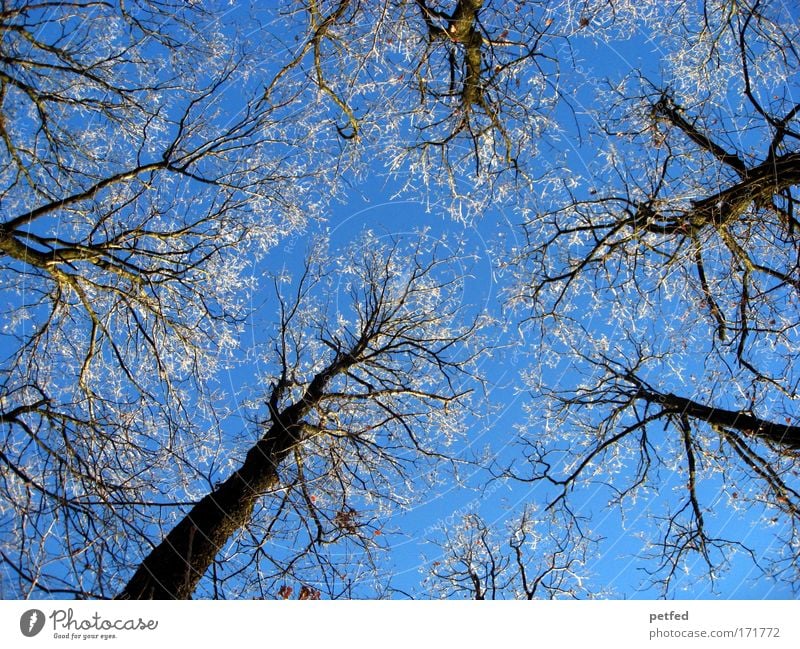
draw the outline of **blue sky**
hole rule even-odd
[[[517,438],[521,435],[535,436],[537,424],[528,411],[533,396],[525,372],[538,372],[542,381],[553,388],[574,385],[576,366],[566,361],[546,367],[538,356],[536,333],[519,325],[526,314],[503,303],[515,279],[505,255],[526,245],[521,226],[535,208],[533,195],[542,188],[536,183],[501,202],[490,202],[479,217],[458,221],[445,211],[436,195],[427,203],[423,184],[407,174],[392,178],[387,169],[388,162],[376,155],[357,179],[347,176],[348,188],[315,220],[280,241],[260,259],[248,259],[257,289],[251,296],[250,312],[229,369],[221,371],[214,384],[227,393],[229,416],[222,421],[222,444],[243,458],[246,440],[254,436],[254,421],[263,415],[263,394],[257,380],[267,369],[264,334],[274,322],[274,302],[266,278],[283,270],[294,276],[301,274],[305,251],[320,235],[328,238],[331,251],[342,251],[368,229],[380,237],[425,238],[459,251],[470,260],[459,268],[467,277],[460,299],[470,313],[495,317],[490,358],[481,365],[488,389],[474,398],[479,414],[466,422],[463,437],[448,450],[465,461],[459,472],[460,481],[440,484],[434,492],[423,489],[409,506],[385,521],[383,568],[392,573],[391,586],[399,593],[425,596],[419,585],[433,562],[440,560],[441,527],[456,529],[466,514],[479,513],[500,544],[504,544],[505,525],[527,506],[545,507],[559,492],[543,483],[528,483],[496,478],[488,468],[468,463],[480,455],[491,460],[494,468],[511,465],[524,469]],[[586,569],[591,590],[606,589],[611,597],[654,598],[662,592],[647,583],[651,561],[637,556],[658,531],[652,517],[663,515],[684,483],[678,473],[662,469],[659,488],[645,491],[622,512],[609,504],[613,491],[600,483],[583,486],[569,496],[574,511],[590,520],[592,534],[602,539]],[[541,169],[534,163],[533,176],[546,173],[545,164],[558,159],[581,175],[590,176],[603,152],[593,148],[601,139],[591,137],[596,103],[592,88],[582,85],[572,93],[569,84],[589,71],[598,84],[618,81],[634,70],[658,83],[662,74],[661,43],[641,36],[602,42],[578,36],[572,40],[575,69],[563,62],[562,81],[565,99],[551,116],[558,127],[540,141]],[[792,598],[790,587],[759,577],[749,560],[738,554],[713,587],[703,579],[707,569],[700,561],[690,561],[668,594],[677,598]],[[703,481],[699,491],[710,508],[707,521],[722,534],[727,532],[768,556],[778,545],[776,529],[758,508],[738,512],[725,496],[730,487],[713,477]],[[594,335],[617,335],[612,302],[595,308],[586,294],[575,302],[587,329]],[[702,344],[686,352],[685,375],[704,377]],[[225,90],[222,106],[235,112],[241,104],[243,86],[233,84]],[[663,317],[668,320],[689,302],[686,295],[663,301]],[[0,356],[4,359],[15,350],[13,337],[0,336]],[[584,196],[598,189],[582,180],[574,193]],[[277,58],[264,66],[268,77],[282,62]],[[699,388],[689,379],[682,386],[690,396]],[[231,467],[219,464],[217,479],[226,477]],[[226,18],[234,26],[238,12],[233,8]],[[617,472],[631,471],[631,464],[623,463]],[[471,182],[467,176],[455,179],[463,186]],[[651,329],[657,344],[657,322]],[[252,76],[249,81],[255,87],[261,82]],[[324,196],[327,187],[314,188]]]
[[[466,459],[486,453],[500,465],[510,461],[522,467],[515,435],[529,420],[525,410],[530,396],[520,378],[520,372],[528,369],[531,355],[510,314],[504,314],[501,301],[508,278],[498,266],[498,247],[519,243],[514,209],[491,211],[473,223],[454,222],[413,200],[391,198],[396,192],[389,182],[368,181],[352,192],[352,198],[333,208],[323,224],[310,228],[306,236],[287,240],[270,253],[266,267],[284,266],[291,272],[300,273],[301,253],[320,231],[328,232],[332,250],[344,248],[366,228],[380,234],[414,238],[422,231],[432,240],[461,238],[475,258],[463,299],[470,309],[508,319],[506,330],[497,329],[497,349],[482,367],[490,387],[483,406],[493,412],[485,419],[475,419],[452,451]],[[497,541],[504,544],[506,525],[528,505],[544,508],[558,493],[541,483],[534,485],[494,479],[491,473],[477,466],[464,466],[460,484],[442,485],[437,491],[419,494],[408,509],[385,521],[388,569],[393,573],[391,584],[399,598],[404,593],[425,597],[419,586],[433,562],[441,559],[442,530],[460,528],[466,515],[476,513],[495,531]],[[663,591],[648,582],[652,561],[642,556],[644,542],[659,532],[649,517],[664,514],[673,502],[672,492],[684,486],[681,477],[664,472],[660,490],[638,500],[622,514],[617,508],[607,506],[611,493],[601,486],[584,488],[570,501],[577,512],[589,518],[592,534],[603,539],[586,569],[589,582],[615,598],[659,598]],[[729,569],[720,574],[713,587],[704,577],[708,568],[698,559],[689,563],[686,574],[675,579],[669,597],[690,599],[717,598],[741,599],[792,598],[790,587],[760,577],[749,558],[735,556]],[[768,553],[776,542],[775,529],[764,526],[757,512],[740,513],[729,508],[722,497],[723,484],[708,480],[702,494],[720,508],[716,515],[708,514],[710,524]],[[247,363],[229,376],[232,385],[248,386],[253,369]],[[564,380],[563,367],[550,370],[553,385]],[[267,302],[262,317],[268,320],[270,307]]]
[[[461,235],[477,253],[473,282],[464,299],[477,309],[486,309],[503,319],[500,303],[508,279],[499,267],[500,250],[522,244],[519,230],[524,204],[497,206],[469,223],[454,222],[414,201],[392,198],[397,191],[390,181],[377,181],[382,171],[378,165],[375,177],[354,188],[351,199],[333,209],[327,221],[332,241],[347,241],[361,228],[405,234],[425,228],[428,237]],[[402,535],[393,540],[389,560],[397,569],[394,585],[405,592],[414,592],[420,573],[426,573],[426,562],[437,561],[437,525],[456,525],[464,514],[475,511],[501,535],[506,522],[528,504],[546,505],[553,496],[552,490],[508,481],[486,483],[486,474],[478,469],[467,481],[473,489],[455,485],[422,500],[398,518],[396,525]],[[647,540],[659,531],[648,517],[665,513],[672,500],[671,492],[684,486],[681,477],[664,472],[661,488],[626,508],[624,516],[615,508],[607,508],[608,490],[601,487],[584,489],[571,503],[591,520],[591,531],[603,539],[599,554],[587,568],[595,583],[608,588],[613,597],[648,598],[660,596],[659,589],[648,585],[647,570],[653,566],[638,555]],[[525,407],[528,397],[518,375],[525,366],[526,347],[511,321],[500,337],[508,347],[498,349],[486,371],[492,388],[487,398],[498,411],[489,421],[476,421],[467,434],[469,451],[487,446],[500,462],[512,460],[518,451],[513,442],[517,427],[527,425]],[[702,579],[707,569],[699,559],[689,562],[685,575],[676,577],[669,596],[680,598],[783,598],[793,596],[790,587],[761,578],[749,558],[736,554],[729,569],[720,574],[713,586]],[[659,43],[633,38],[605,43],[575,39],[578,64],[597,71],[597,80],[618,80],[634,69],[657,83],[660,75]],[[703,483],[702,494],[716,511],[707,513],[708,521],[722,534],[727,533],[769,554],[777,548],[775,528],[764,524],[759,511],[739,512],[726,505],[723,485],[711,478]],[[575,115],[562,107],[560,117],[568,132],[550,146],[578,170],[588,170],[594,162],[592,155],[574,145],[568,131]],[[577,113],[591,112],[593,100],[589,88],[570,98]],[[613,333],[612,324],[593,325],[592,330]],[[564,380],[561,367],[548,379],[554,384]],[[703,375],[702,367],[688,365],[685,372]],[[696,388],[691,384],[684,387],[690,393]],[[581,130],[592,124],[580,123]]]

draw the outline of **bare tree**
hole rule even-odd
[[[396,128],[409,114],[403,106],[414,71],[438,48],[436,7],[416,4],[310,3],[295,11],[257,11],[239,20],[192,3],[103,3],[88,1],[60,5],[21,3],[0,11],[3,55],[0,65],[0,134],[3,150],[0,190],[4,211],[0,240],[4,325],[0,397],[4,572],[11,592],[106,597],[118,591],[112,575],[142,559],[142,548],[177,523],[188,507],[212,491],[235,451],[220,422],[230,404],[218,395],[213,380],[234,354],[257,276],[253,268],[278,238],[299,228],[338,191],[337,183],[365,152],[381,150],[390,167],[407,135]],[[487,35],[481,74],[493,80],[461,106],[494,116],[479,128],[470,117],[469,136],[482,141],[501,125],[494,98],[503,73],[496,65],[520,66],[533,55],[499,60]],[[320,443],[320,466],[291,449],[297,469],[278,517],[311,501],[298,501],[306,475],[328,475],[322,458],[347,468],[353,460],[323,435],[309,435],[302,449]],[[286,410],[292,437],[308,418],[295,385],[278,379],[271,400]],[[348,531],[359,521],[341,495],[327,519],[329,528]],[[347,364],[333,358],[319,385],[344,375]],[[291,521],[316,530],[314,509]],[[425,114],[428,91],[413,101],[416,116]],[[210,542],[204,561],[210,561],[227,535]],[[389,391],[379,400],[386,418],[393,414]],[[274,43],[284,43],[286,60],[273,62]],[[273,457],[277,465],[290,450],[283,441]],[[432,169],[450,185],[453,168]],[[384,63],[390,59],[395,73],[385,84]],[[456,69],[446,83],[465,88]],[[423,414],[399,410],[398,422]],[[503,121],[506,148],[515,137]],[[478,13],[472,12],[469,30],[478,30]],[[412,61],[402,54],[408,46],[418,51]],[[369,108],[363,116],[356,109],[362,98]],[[239,513],[243,524],[255,499]],[[256,561],[262,544],[251,538]],[[175,583],[160,593],[179,594]],[[404,82],[401,65],[412,65]],[[512,4],[501,11],[516,17]],[[336,128],[323,118],[329,110]],[[309,542],[307,555],[320,545]],[[144,585],[139,594],[156,592]]]
[[[532,507],[526,507],[520,516],[508,522],[502,532],[492,531],[476,513],[465,516],[461,525],[454,530],[444,530],[445,538],[441,543],[442,555],[430,563],[430,573],[426,581],[430,595],[445,598],[457,597],[481,600],[488,599],[577,599],[599,596],[600,592],[593,591],[587,566],[594,553],[593,544],[586,530],[580,529],[578,519],[536,515]]]
[[[523,374],[533,398],[530,423],[521,429],[527,466],[512,460],[504,473],[547,486],[557,524],[543,546],[526,510],[505,546],[478,520],[448,547],[448,564],[435,571],[447,594],[535,597],[588,595],[578,577],[590,547],[569,500],[584,485],[606,484],[619,505],[658,488],[676,466],[686,496],[670,503],[655,542],[655,578],[667,586],[689,558],[698,555],[714,577],[735,546],[767,565],[731,532],[715,529],[711,510],[725,496],[730,507],[773,518],[785,543],[772,566],[792,568],[797,546],[797,337],[800,252],[795,207],[800,176],[797,23],[788,5],[760,0],[669,3],[505,0],[420,0],[397,2],[317,0],[222,12],[212,3],[79,1],[61,4],[20,2],[0,6],[0,308],[4,313],[0,339],[0,518],[4,592],[89,597],[285,597],[348,596],[367,574],[380,583],[383,520],[447,455],[446,442],[465,428],[477,323],[460,310],[460,256],[366,237],[341,258],[317,248],[295,285],[274,274],[274,297],[262,295],[266,252],[326,211],[343,189],[388,174],[390,187],[461,220],[506,207],[526,223],[504,266],[517,280],[508,302],[523,309],[534,360]],[[643,38],[658,33],[660,70],[643,65],[604,84],[577,58],[582,46],[620,35]],[[250,402],[222,392],[223,370],[256,358]],[[276,324],[238,350],[261,300],[275,305]],[[242,426],[229,414],[236,408],[252,419]]]
[[[421,457],[442,454],[451,435],[457,435],[459,412],[471,388],[462,387],[475,356],[466,345],[477,324],[460,324],[459,278],[438,268],[453,258],[438,259],[417,244],[406,254],[397,241],[382,246],[367,238],[352,249],[341,267],[321,269],[310,261],[292,299],[279,299],[280,324],[271,351],[276,355],[278,371],[266,393],[268,415],[260,425],[260,436],[237,469],[192,507],[151,551],[119,594],[121,598],[189,598],[218,553],[250,523],[261,499],[299,499],[305,506],[302,531],[307,537],[305,552],[348,535],[368,549],[376,529],[353,504],[366,495],[375,500],[397,498],[392,486]],[[334,272],[343,274],[349,284],[347,304],[313,305],[313,293],[323,287]],[[284,470],[292,478],[282,480]]]
[[[514,202],[519,188],[527,189],[540,167],[536,158],[554,125],[554,110],[571,97],[571,90],[562,88],[560,64],[570,60],[570,41],[597,17],[598,33],[601,26],[629,13],[627,8],[610,11],[606,2],[558,3],[527,0],[462,0],[365,3],[349,0],[311,1],[299,4],[289,12],[295,20],[306,20],[310,29],[291,47],[292,55],[267,93],[281,92],[281,81],[303,75],[324,98],[319,115],[342,141],[372,156],[392,173],[406,180],[403,190],[416,196],[423,186],[426,201],[458,218],[474,218],[499,201]]]
[[[180,506],[152,491],[178,462],[178,471],[198,475],[185,450],[215,443],[215,407],[210,380],[234,350],[253,280],[251,266],[281,236],[306,222],[307,206],[321,205],[316,184],[332,174],[317,152],[301,145],[306,138],[316,141],[314,129],[297,129],[304,113],[296,105],[269,103],[251,76],[263,60],[256,42],[230,41],[226,25],[188,2],[87,3],[16,3],[0,11],[1,56],[0,67],[0,199],[3,207],[0,241],[3,323],[0,404],[4,544],[3,557],[22,589],[104,595],[107,584],[92,581],[108,561],[91,537],[120,537],[124,528],[138,544],[129,509],[145,502],[168,509]],[[43,581],[38,571],[58,553],[66,565],[55,581]]]
[[[671,500],[648,544],[658,560],[647,569],[666,590],[693,557],[700,557],[713,580],[728,563],[732,550],[740,549],[769,572],[787,568],[793,581],[797,542],[798,500],[797,354],[799,242],[795,208],[799,176],[796,25],[786,5],[756,1],[733,6],[707,1],[699,12],[681,3],[678,8],[685,30],[674,32],[677,45],[663,78],[653,81],[637,69],[623,81],[610,82],[598,133],[604,166],[592,167],[593,177],[563,183],[562,204],[542,211],[526,226],[528,245],[519,261],[529,272],[517,296],[529,309],[547,376],[530,376],[538,401],[535,417],[523,434],[532,468],[526,479],[547,481],[564,488],[550,503],[566,507],[573,488],[606,483],[620,506],[654,493],[673,470],[680,473],[684,494]],[[781,540],[780,551],[767,558],[713,515],[722,505],[770,520]],[[686,46],[700,34],[697,47],[689,54]]]

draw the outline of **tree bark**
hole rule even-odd
[[[735,430],[749,436],[759,438],[786,449],[800,450],[800,427],[788,424],[781,424],[762,419],[746,412],[728,410],[721,408],[711,407],[671,393],[665,394],[651,392],[640,390],[638,395],[650,402],[662,404],[668,409],[707,423]]]
[[[296,422],[289,427],[275,422],[258,443],[250,449],[242,466],[231,476],[199,501],[190,511],[151,552],[140,565],[116,599],[190,599],[198,583],[225,542],[250,520],[256,501],[278,482],[278,467],[300,439],[303,426]]]
[[[693,207],[679,218],[663,216],[650,210],[645,212],[641,211],[631,218],[630,223],[633,227],[641,227],[650,232],[659,234],[696,233],[710,225],[717,227],[731,223],[745,212],[751,203],[762,204],[790,188],[800,184],[800,153],[789,153],[742,172],[743,179],[739,182],[693,203]]]
[[[367,346],[369,338],[365,333],[348,352],[339,350],[331,363],[313,378],[300,398],[278,413],[278,399],[286,385],[282,381],[273,388],[270,403],[271,424],[260,440],[249,450],[241,467],[231,476],[199,501],[190,511],[147,556],[116,599],[190,599],[198,583],[221,548],[234,533],[249,523],[256,501],[278,483],[278,468],[296,444],[301,442],[307,427],[304,417],[325,397],[325,389],[332,378],[356,364],[360,355]]]

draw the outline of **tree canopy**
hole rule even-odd
[[[302,0],[249,8],[221,3],[80,1],[65,3],[9,2],[0,9],[0,470],[0,595],[95,598],[282,597],[592,597],[630,595],[597,573],[611,534],[623,539],[644,575],[637,585],[662,595],[719,580],[742,559],[782,594],[795,587],[800,546],[800,422],[797,417],[800,230],[795,204],[800,177],[800,35],[797,8],[780,0],[633,2],[501,0]],[[404,534],[388,522],[435,495],[446,511],[409,534],[433,545],[435,556],[409,561],[424,572],[413,587],[394,581]],[[358,200],[409,205],[400,228],[379,220],[339,243],[335,233]],[[455,487],[508,496],[507,507],[479,497],[459,505]],[[476,261],[475,239],[492,268],[485,274]]]

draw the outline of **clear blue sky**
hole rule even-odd
[[[378,234],[414,237],[422,230],[429,239],[464,239],[466,252],[475,255],[462,301],[472,312],[493,314],[500,322],[492,340],[498,347],[484,369],[488,385],[486,408],[495,409],[489,417],[474,419],[453,451],[467,459],[487,450],[500,466],[514,460],[520,450],[514,443],[520,426],[529,425],[525,406],[530,398],[520,372],[526,368],[527,343],[515,326],[516,315],[504,311],[501,297],[510,277],[501,271],[502,251],[521,243],[522,206],[511,201],[488,210],[476,221],[460,223],[412,198],[397,197],[399,185],[386,177],[385,162],[377,159],[367,176],[353,185],[346,200],[336,202],[318,223],[311,223],[306,232],[281,241],[253,271],[259,273],[286,268],[290,273],[299,274],[309,240],[325,231],[334,249],[343,248],[367,228]],[[534,486],[512,481],[494,482],[486,469],[464,466],[463,484],[444,486],[438,491],[424,494],[406,511],[385,522],[388,566],[393,573],[392,587],[415,595],[431,561],[437,560],[438,526],[459,524],[462,514],[478,512],[501,541],[505,523],[527,504],[547,505],[557,492],[541,484]],[[583,489],[573,494],[573,509],[591,519],[592,532],[601,539],[598,556],[587,566],[591,582],[614,597],[651,598],[661,594],[654,588],[646,588],[648,560],[636,556],[644,542],[657,531],[649,517],[663,512],[673,489],[680,487],[675,476],[665,475],[661,489],[626,509],[624,519],[617,509],[607,507],[610,491],[603,486]],[[253,351],[273,314],[270,296],[255,293],[253,313],[242,336],[238,357],[241,363],[219,378],[222,386],[231,393],[231,417],[222,424],[231,437],[247,431],[253,424],[249,401],[254,395],[253,378],[262,369]],[[792,598],[789,588],[758,577],[751,563],[740,555],[716,583],[714,592],[706,581],[697,581],[708,569],[699,562],[688,567],[688,574],[676,581],[670,596],[693,598]],[[657,79],[659,71],[658,45],[637,38],[603,45],[575,39],[575,58],[585,69],[594,68],[598,78],[618,79],[633,69]],[[708,515],[710,524],[768,554],[776,538],[775,529],[764,525],[759,511],[737,512],[726,504],[720,484],[708,479],[702,486],[702,493],[717,509]],[[581,150],[574,132],[576,123],[582,131],[591,125],[584,122],[593,100],[588,89],[572,97],[574,111],[562,107],[556,115],[566,130],[559,139],[543,144],[543,153],[563,154],[570,165],[583,172],[594,162],[594,153]],[[13,349],[13,341],[0,336],[0,357],[5,358]],[[561,368],[554,368],[546,379],[554,386],[565,379]],[[229,88],[231,107],[241,100],[236,87]],[[603,323],[595,320],[594,331],[603,331]],[[564,80],[569,80],[570,70],[564,70]],[[227,18],[235,23],[234,11]]]
[[[480,220],[469,224],[454,222],[412,200],[393,199],[395,188],[378,177],[353,191],[351,199],[333,208],[323,224],[310,230],[305,237],[293,238],[278,246],[269,256],[269,268],[284,266],[297,274],[309,239],[327,229],[333,249],[343,248],[363,230],[415,238],[422,229],[432,239],[462,237],[476,257],[464,301],[469,307],[501,317],[500,298],[505,279],[498,271],[497,247],[518,238],[514,211],[501,210],[484,214]],[[462,484],[453,484],[423,495],[406,511],[385,522],[390,549],[386,557],[393,572],[392,587],[420,597],[419,583],[434,562],[442,557],[437,541],[442,541],[442,527],[453,529],[461,525],[465,514],[478,513],[502,542],[506,523],[529,504],[545,507],[556,493],[543,484],[529,485],[507,480],[494,482],[489,472],[475,467],[465,467]],[[585,489],[572,500],[575,511],[590,518],[592,534],[604,538],[587,570],[592,583],[615,598],[658,598],[661,592],[650,584],[645,570],[652,568],[652,561],[638,555],[646,538],[659,532],[648,517],[665,512],[673,490],[683,487],[678,478],[666,475],[662,490],[626,509],[624,518],[616,508],[607,508],[608,490],[601,487]],[[461,454],[468,459],[488,448],[499,464],[516,460],[519,467],[519,447],[515,445],[516,427],[528,421],[524,409],[528,395],[518,373],[525,368],[525,349],[514,327],[497,334],[498,349],[491,361],[482,367],[491,386],[486,407],[498,410],[489,420],[475,420],[465,434]],[[707,569],[698,559],[689,573],[675,579],[670,597],[752,599],[793,597],[789,587],[759,577],[750,560],[739,555],[713,586],[703,579]],[[703,494],[712,502],[717,501],[720,510],[707,518],[718,529],[766,551],[775,542],[775,529],[767,529],[753,512],[742,514],[725,506],[720,484],[706,481]],[[230,376],[231,383],[246,386],[253,374],[246,364]],[[555,371],[551,381],[558,382],[562,377]],[[269,319],[269,313],[261,313],[258,318]]]

